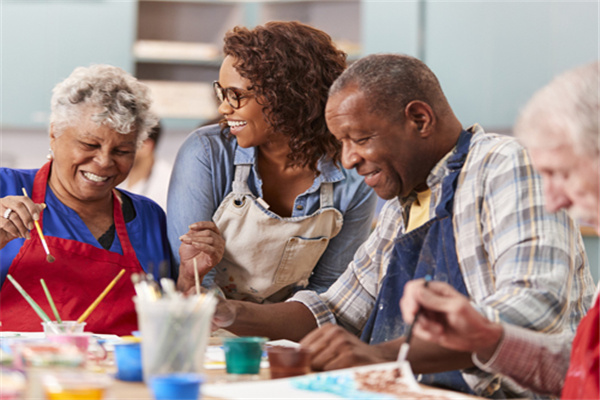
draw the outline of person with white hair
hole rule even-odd
[[[136,151],[158,119],[150,110],[151,100],[149,90],[126,71],[108,64],[76,68],[68,78],[55,86],[51,102],[49,161],[39,169],[25,170],[0,168],[0,279],[1,329],[8,331],[40,331],[40,319],[18,291],[13,282],[19,284],[48,314],[52,315],[40,279],[44,279],[62,320],[77,320],[122,269],[124,274],[86,321],[86,331],[126,335],[137,329],[137,318],[132,298],[135,293],[130,281],[132,273],[159,273],[158,268],[162,264],[162,274],[170,275],[170,251],[166,234],[166,216],[160,206],[146,198],[114,189],[127,177],[133,164]],[[42,229],[34,229],[34,223]]]
[[[407,283],[400,305],[405,321],[414,324],[413,335],[453,350],[472,352],[473,362],[482,369],[503,374],[541,394],[560,396],[564,399],[600,399],[600,380],[599,369],[600,347],[599,333],[600,325],[598,289],[592,307],[581,321],[575,334],[550,335],[503,323],[492,322],[475,310],[469,299],[442,282],[431,282],[426,286],[421,279]],[[528,150],[534,166],[543,178],[546,210],[553,212],[564,209],[584,223],[592,225],[600,234],[600,167],[599,120],[600,116],[599,93],[599,61],[563,73],[536,93],[523,110],[515,128],[515,135]],[[415,322],[417,311],[421,311]]]

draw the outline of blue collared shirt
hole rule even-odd
[[[262,182],[257,172],[257,148],[240,148],[234,138],[228,140],[221,134],[219,125],[213,125],[196,130],[191,133],[180,148],[176,159],[170,181],[167,205],[167,214],[168,236],[175,259],[179,263],[178,249],[180,244],[179,237],[187,232],[190,224],[200,221],[211,221],[214,214],[221,203],[232,190],[235,166],[239,164],[253,164],[248,181],[249,188],[255,196],[262,197]],[[292,217],[311,215],[320,208],[320,187],[322,182],[333,182],[334,193],[333,206],[343,214],[343,226],[341,232],[331,240],[325,252],[320,259],[311,276],[307,289],[321,292],[327,289],[347,267],[357,249],[367,238],[369,234],[377,199],[376,195],[355,172],[336,167],[331,160],[322,159],[318,164],[318,168],[321,173],[314,181],[310,188],[295,198]],[[257,246],[260,245],[260,232],[257,232]],[[208,284],[213,280],[208,276],[203,283]]]

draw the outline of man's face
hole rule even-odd
[[[550,212],[555,212],[562,208],[566,209],[572,217],[586,224],[591,224],[600,232],[600,157],[576,153],[569,139],[565,138],[561,145],[550,148],[529,148],[534,166],[543,178],[546,207]]]
[[[419,160],[419,151],[417,147],[417,135],[412,130],[411,124],[407,122],[398,123],[393,116],[378,115],[368,111],[368,102],[363,93],[350,86],[335,94],[329,98],[326,108],[326,121],[331,132],[342,144],[342,164],[347,169],[355,168],[360,175],[364,177],[366,184],[373,188],[379,197],[387,200],[398,196],[402,197],[406,196],[417,186],[423,184],[428,171],[422,171],[423,167]]]

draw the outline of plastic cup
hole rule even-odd
[[[260,370],[260,364],[264,345],[268,339],[264,337],[227,337],[223,339],[223,345],[225,356],[227,373],[236,374],[258,374]]]
[[[16,400],[21,399],[26,387],[26,381],[25,377],[21,372],[3,367],[0,367],[0,400]]]
[[[71,334],[67,333],[63,334],[53,334],[47,333],[46,337],[49,342],[66,344],[70,344],[76,346],[83,354],[87,354],[88,348],[90,341],[90,334],[86,333],[79,333]]]
[[[11,348],[13,355],[13,366],[18,369],[24,370],[30,367],[41,367],[48,368],[52,367],[73,368],[80,368],[85,366],[86,353],[81,351],[80,348],[71,343],[52,343],[48,341],[32,340],[27,340],[23,341],[18,341],[11,344]]]
[[[143,375],[141,353],[141,345],[138,341],[134,343],[119,343],[114,345],[114,352],[117,369],[116,378],[125,381],[143,381]]]
[[[69,333],[67,334],[83,333],[86,322],[68,321],[63,321],[59,323],[56,321],[51,321],[47,322],[42,322],[43,330],[46,335],[51,334],[56,334]]]
[[[163,375],[175,373],[199,373],[203,371],[205,352],[211,332],[211,324],[217,300],[213,297],[203,296],[176,297],[172,298],[164,297],[155,301],[144,301],[134,297],[142,340],[141,346],[142,356],[143,379],[148,383],[154,375]]]
[[[156,375],[150,379],[150,386],[155,400],[198,400],[200,393],[200,387],[204,380],[203,376],[200,374],[186,373],[172,373],[174,374]]]
[[[12,352],[14,356],[13,361],[13,366],[25,372],[27,379],[27,386],[23,399],[39,399],[44,398],[44,392],[41,379],[45,372],[59,369],[64,370],[70,369],[75,370],[85,367],[86,359],[86,354],[80,350],[77,346],[69,343],[52,343],[48,341],[32,340],[28,340],[21,342],[16,342],[11,345]]]
[[[282,378],[304,375],[311,372],[310,365],[312,352],[305,348],[299,347],[267,346],[267,351],[270,367],[271,379]]]
[[[60,371],[44,374],[42,377],[42,383],[47,400],[83,399],[90,400],[100,400],[104,398],[108,389],[112,385],[112,380],[105,374],[78,370],[80,371]]]

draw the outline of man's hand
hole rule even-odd
[[[422,279],[408,282],[405,286],[400,305],[405,322],[412,323],[417,312],[421,308],[422,310],[413,328],[413,334],[423,340],[435,343],[446,348],[466,352],[475,352],[482,361],[488,360],[493,354],[501,339],[503,330],[501,325],[490,321],[482,315],[470,304],[469,299],[458,292],[451,286],[443,282],[431,281],[426,288]]]
[[[213,222],[207,221],[202,221],[190,225],[190,230],[184,235],[180,237],[182,243],[179,248],[180,262],[179,277],[177,283],[179,290],[186,291],[195,285],[194,271],[194,258],[196,260],[199,276],[202,277],[208,273],[211,269],[221,261],[225,250],[225,242],[218,228]]]
[[[311,365],[313,370],[331,370],[356,366],[392,361],[396,358],[398,347],[396,347],[396,352],[389,358],[389,353],[379,346],[370,346],[338,325],[332,324],[327,324],[311,332],[299,342],[301,345],[312,350],[313,354]]]

